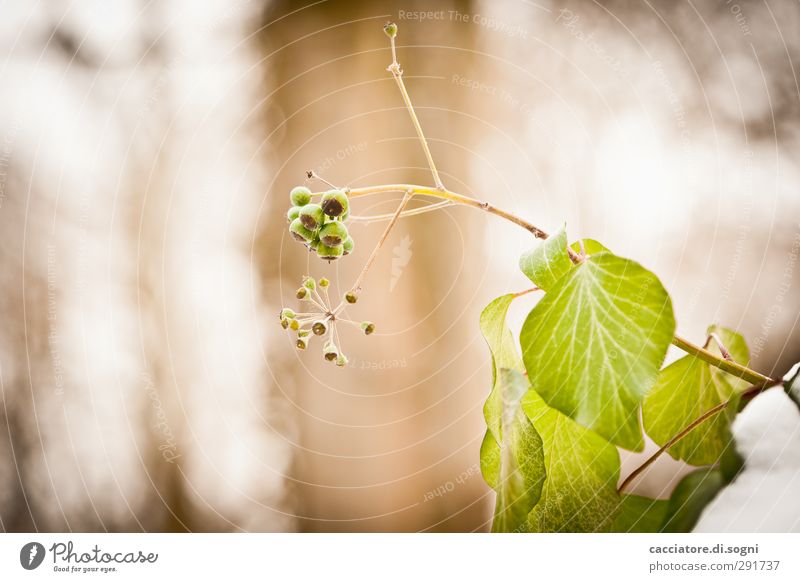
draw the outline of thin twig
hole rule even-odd
[[[498,208],[487,202],[478,200],[446,189],[442,190],[433,187],[411,184],[386,184],[359,188],[352,188],[347,195],[352,198],[374,194],[393,192],[411,192],[415,195],[425,195],[446,200],[481,210],[493,214],[518,225],[533,234],[536,238],[545,239],[549,236],[546,232],[529,222],[511,213]]]
[[[308,170],[306,173],[308,179],[315,179],[322,182],[330,187],[334,189],[339,189],[338,187],[327,180],[323,178],[317,174],[312,170]]]
[[[397,61],[396,53],[395,39],[393,35],[390,39],[393,60],[387,69],[393,76],[400,91],[406,108],[410,116],[417,133],[419,139],[437,188],[444,191],[444,187],[435,164],[426,139],[407,90],[402,77],[403,73],[402,69]]]
[[[533,292],[539,291],[540,289],[539,287],[535,286],[534,287],[518,292],[514,293],[512,297],[517,298]]]
[[[305,298],[303,299],[310,302],[320,309],[322,312],[326,312],[327,308],[322,304],[318,302],[317,301],[311,294],[307,294]]]
[[[351,198],[381,193],[396,192],[411,192],[416,195],[425,195],[442,199],[474,208],[498,216],[523,228],[539,239],[545,239],[549,237],[548,233],[535,225],[511,213],[497,207],[488,202],[480,200],[445,189],[441,190],[437,188],[412,184],[386,184],[359,188],[351,188],[347,194]],[[572,261],[577,264],[581,261],[580,256],[568,245],[567,251]]]
[[[363,268],[350,291],[357,297],[362,288],[363,280],[373,264],[380,250],[388,237],[389,234],[397,222],[403,210],[415,193],[411,191],[406,191],[403,198],[396,211],[394,216],[386,227],[377,244],[372,251]],[[333,313],[337,313],[346,305],[343,300]]]
[[[708,346],[708,341],[713,340],[716,344],[721,354],[724,359],[730,361],[734,361],[732,356],[724,344],[719,336],[715,332],[708,335],[708,340],[705,347],[706,349]]]
[[[749,399],[777,382],[773,381],[770,385],[760,384],[751,387],[730,399],[715,406],[702,414],[669,440],[638,467],[622,482],[618,488],[618,492],[622,493],[628,485],[647,469],[651,465],[668,449],[676,444],[692,431],[708,419],[713,417],[735,402]]]
[[[441,201],[418,208],[403,211],[399,217],[402,218],[426,213],[438,210],[445,207],[454,205],[452,201],[446,200]],[[394,213],[384,213],[386,214],[359,216],[350,215],[349,220],[354,221],[367,223],[384,221],[389,220],[394,216]]]

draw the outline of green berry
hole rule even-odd
[[[298,321],[295,319],[291,319],[289,326],[293,331],[295,331],[299,330],[300,325]]]
[[[284,308],[280,313],[280,318],[284,318],[293,319],[295,318],[296,314],[292,309],[288,308]]]
[[[344,240],[343,245],[343,255],[347,255],[349,254],[353,251],[354,247],[354,241],[351,236],[349,236]]]
[[[365,321],[360,324],[361,329],[364,331],[365,335],[369,335],[373,333],[375,330],[375,326],[372,322],[366,321]]]
[[[336,221],[325,224],[320,231],[319,236],[321,242],[328,246],[333,247],[340,246],[349,236],[347,228],[343,223]]]
[[[331,261],[337,259],[343,255],[343,246],[328,246],[321,242],[317,249],[317,253],[319,257],[325,260]]]
[[[336,359],[336,365],[339,367],[344,367],[347,365],[348,361],[347,357],[343,354],[339,354],[337,358]]]
[[[313,323],[311,329],[314,334],[318,336],[324,335],[327,331],[327,325],[323,320],[318,320]]]
[[[308,293],[307,289],[305,287],[301,287],[297,290],[296,295],[297,299],[301,299],[299,300],[305,299]]]
[[[329,286],[330,283],[328,279],[323,277],[319,281],[319,286],[324,288]]]
[[[280,324],[283,329],[287,329],[289,325],[289,321],[287,318],[283,318],[280,320]]]
[[[322,195],[321,206],[326,215],[335,218],[349,211],[349,203],[346,194],[340,190],[331,190]]]
[[[309,230],[314,231],[318,230],[322,225],[324,221],[324,214],[320,205],[310,203],[301,207],[299,215],[299,220],[302,222],[303,226]]]
[[[302,338],[298,338],[296,342],[296,345],[297,349],[301,350],[305,350],[307,347],[308,343],[306,339]]]
[[[383,30],[384,30],[385,34],[390,38],[396,38],[398,28],[396,24],[392,22],[387,22],[384,26]]]
[[[338,350],[334,343],[330,340],[328,340],[323,347],[323,354],[326,360],[331,362],[337,359],[338,355],[339,355]]]
[[[345,298],[346,302],[350,304],[354,304],[357,302],[357,298],[356,294],[352,292],[348,292],[345,296]]]
[[[297,334],[298,338],[308,338],[308,336],[312,333],[311,330],[307,329],[300,329]]]
[[[306,228],[302,223],[300,218],[293,220],[290,225],[289,230],[292,235],[298,242],[307,243],[315,237],[314,233]]]
[[[311,201],[312,195],[311,191],[307,187],[301,186],[297,186],[291,190],[290,195],[290,199],[291,203],[295,206],[302,206],[306,205]]]
[[[319,244],[320,246],[320,241],[318,237],[315,236],[315,238],[307,243],[308,248],[312,251],[317,251]]]
[[[315,290],[316,288],[316,281],[311,277],[306,277],[304,278],[303,285],[306,289],[311,290]]]
[[[291,222],[299,217],[300,210],[300,206],[292,206],[287,213],[287,217],[289,221],[290,222]]]

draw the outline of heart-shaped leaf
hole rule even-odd
[[[736,397],[737,392],[747,387],[747,383],[691,355],[687,355],[662,370],[655,385],[644,401],[643,408],[643,419],[646,433],[658,444],[662,445],[706,412]],[[671,456],[697,466],[716,463],[731,444],[732,439],[730,426],[736,414],[736,403],[733,402],[724,409],[695,428],[668,450]],[[738,363],[745,364],[749,363],[749,353],[744,337],[730,330],[716,326],[710,326],[707,334],[715,334]],[[722,351],[712,342],[707,349],[718,356]]]
[[[525,367],[531,384],[550,406],[559,410],[621,447],[640,451],[644,444],[638,416],[640,402],[654,383],[676,327],[669,295],[655,275],[637,263],[606,252],[591,256],[560,279],[530,313],[523,326],[520,339]]]

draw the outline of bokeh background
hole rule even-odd
[[[565,223],[572,238],[591,237],[655,270],[671,292],[681,334],[701,343],[706,325],[716,322],[737,329],[749,339],[755,369],[780,376],[799,358],[800,147],[800,5],[776,0],[660,1],[289,1],[4,0],[0,10],[0,531],[485,531],[494,497],[481,479],[477,463],[491,366],[476,324],[482,306],[501,293],[527,287],[516,260],[533,242],[523,230],[465,207],[401,219],[369,276],[353,317],[375,321],[379,331],[367,339],[354,332],[342,341],[352,363],[344,371],[331,367],[314,351],[299,354],[275,320],[305,274],[330,277],[336,290],[348,289],[385,224],[360,222],[352,228],[358,250],[331,266],[312,257],[286,235],[288,192],[311,168],[335,184],[355,186],[394,182],[432,183],[412,126],[386,66],[391,60],[382,26],[389,18],[399,23],[399,60],[446,187],[516,212],[549,231]],[[800,508],[778,504],[800,485],[798,458],[773,459],[776,450],[799,451],[800,421],[777,395],[749,432],[771,476],[770,510],[792,518],[776,528],[797,528]],[[640,492],[665,497],[685,467],[664,457],[637,487]],[[354,201],[354,214],[390,213],[399,198],[389,195]],[[738,504],[764,499],[767,477],[750,479]],[[510,322],[517,327],[536,297],[515,305]],[[642,460],[626,454],[623,473]],[[724,519],[708,527],[737,528]]]

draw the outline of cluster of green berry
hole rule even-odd
[[[296,240],[306,245],[311,251],[315,251],[319,257],[330,262],[353,251],[354,243],[345,224],[349,216],[349,199],[344,191],[336,189],[323,193],[320,204],[312,203],[312,192],[302,185],[292,189],[290,196],[292,207],[288,210],[289,231]]]
[[[365,335],[371,335],[376,329],[372,322],[365,321],[360,323],[342,317],[341,312],[345,303],[354,303],[355,299],[351,292],[344,296],[344,301],[337,307],[333,307],[328,290],[330,283],[327,278],[321,278],[318,282],[310,277],[305,277],[302,286],[297,290],[296,297],[300,300],[306,301],[310,306],[310,311],[296,312],[289,308],[283,308],[279,315],[280,324],[283,328],[296,332],[296,347],[301,350],[306,350],[313,337],[327,338],[323,345],[323,355],[325,360],[336,363],[339,367],[347,366],[348,360],[337,344],[340,340],[337,328],[338,323],[346,323],[359,327]]]

